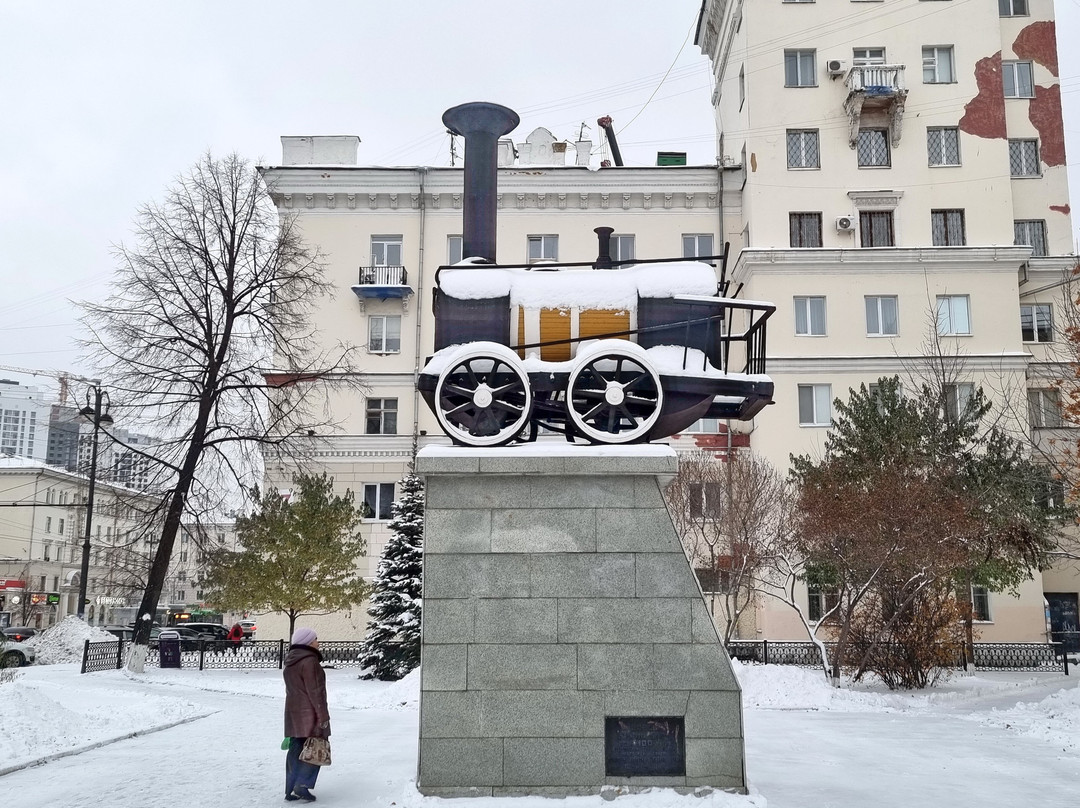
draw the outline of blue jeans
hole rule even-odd
[[[300,760],[300,754],[307,738],[291,738],[286,760],[286,771],[285,796],[291,794],[296,787],[314,788],[319,773],[320,767]]]

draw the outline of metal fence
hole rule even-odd
[[[284,640],[246,640],[237,647],[221,647],[217,641],[199,641],[197,647],[180,651],[180,666],[185,669],[230,669],[281,668],[289,647]],[[132,643],[118,638],[116,641],[95,642],[85,641],[81,672],[86,673],[118,669],[123,666]],[[361,641],[319,641],[324,665],[332,667],[360,667],[359,658]],[[157,647],[150,647],[145,664],[151,667],[160,667],[160,655]]]
[[[974,660],[976,668],[987,670],[1035,672],[1044,671],[1061,671],[1067,676],[1069,672],[1069,661],[1063,643],[975,643],[974,648]],[[727,648],[729,655],[745,663],[793,665],[808,667],[821,667],[822,661],[818,646],[810,642],[762,641],[728,641]],[[835,643],[825,642],[825,648],[830,657],[835,651]],[[963,657],[957,659],[953,667],[960,669],[967,668]]]

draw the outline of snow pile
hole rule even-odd
[[[1080,691],[1074,687],[1053,694],[1040,701],[1031,703],[1019,702],[1012,708],[994,711],[988,715],[972,715],[966,717],[991,725],[1014,731],[1022,735],[1047,741],[1065,752],[1073,753],[1080,750]]]
[[[781,665],[744,665],[734,658],[732,666],[742,688],[744,708],[823,710],[846,712],[882,712],[899,708],[889,694],[831,686],[820,669]]]
[[[53,664],[81,662],[86,639],[92,642],[117,642],[117,637],[102,629],[87,624],[72,614],[59,623],[29,639],[26,643],[35,648],[37,653],[37,664]]]
[[[354,707],[360,709],[417,709],[419,700],[420,678],[420,669],[417,668],[398,681],[385,683],[364,682],[371,685],[383,684],[382,687],[369,687],[353,692],[349,700]]]
[[[55,668],[62,680],[24,678],[0,686],[4,718],[0,738],[0,769],[12,767],[52,755],[93,746],[134,733],[171,725],[195,716],[204,715],[208,712],[185,698],[174,698],[145,693],[133,694],[129,685],[122,680],[105,683],[105,679],[79,680],[77,668]],[[83,684],[93,684],[92,696],[84,691]],[[108,674],[91,674],[100,678]]]

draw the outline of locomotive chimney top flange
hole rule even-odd
[[[465,138],[462,258],[480,257],[494,263],[496,259],[497,197],[497,169],[498,139],[513,130],[520,122],[519,115],[509,108],[489,102],[470,102],[453,107],[445,111],[442,117],[443,124],[453,133]]]
[[[469,102],[447,109],[443,114],[442,123],[455,134],[468,138],[473,135],[487,134],[497,137],[507,134],[519,125],[520,119],[517,113],[505,106],[488,102]]]

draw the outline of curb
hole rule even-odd
[[[65,750],[37,758],[18,764],[0,768],[0,777],[28,768],[45,764],[56,760],[90,751],[125,740],[151,734],[203,719],[220,711],[217,710],[199,715],[192,716],[159,726],[136,731],[83,746]]]

